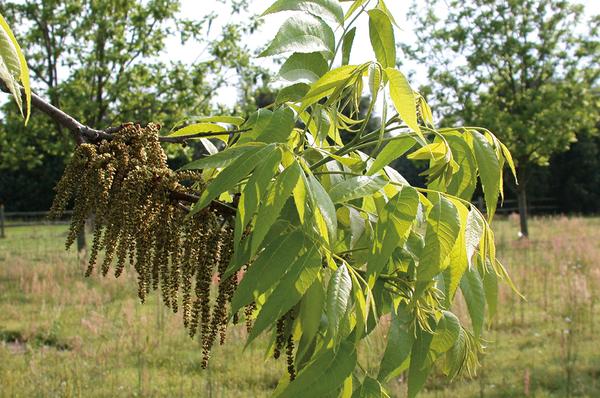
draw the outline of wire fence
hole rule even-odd
[[[64,211],[63,215],[57,219],[50,219],[48,211],[15,212],[6,212],[4,205],[0,205],[0,238],[4,238],[6,235],[6,229],[14,227],[49,225],[62,225],[69,224],[73,211],[71,210]]]
[[[58,225],[69,224],[73,211],[69,210],[65,211],[61,218],[49,220],[49,211],[13,212],[6,212],[4,206],[0,204],[0,238],[4,238],[6,233],[5,230],[12,227],[35,226],[46,225]],[[537,198],[528,203],[528,210],[529,214],[555,214],[559,212],[559,208],[554,198]],[[507,199],[499,204],[496,214],[507,215],[514,213],[518,213],[518,203],[516,199]],[[479,197],[473,202],[480,210],[485,211],[485,205],[482,197]]]

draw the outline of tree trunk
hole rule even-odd
[[[524,238],[528,238],[528,224],[527,203],[526,184],[526,180],[524,177],[523,179],[519,178],[519,184],[517,188],[518,207],[520,223],[520,237]]]

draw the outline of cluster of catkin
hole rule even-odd
[[[275,343],[273,357],[277,360],[281,355],[282,351],[285,347],[286,352],[287,366],[287,370],[291,381],[295,380],[296,374],[294,352],[294,343],[291,329],[293,324],[294,318],[293,312],[291,311],[278,319],[275,330]]]
[[[136,271],[138,278],[138,294],[143,303],[151,290],[160,289],[164,303],[175,312],[182,308],[184,325],[192,338],[199,333],[203,349],[203,367],[206,367],[212,346],[217,338],[223,343],[228,319],[227,307],[237,285],[237,275],[221,280],[232,253],[233,235],[230,220],[212,210],[189,216],[185,207],[178,204],[172,197],[173,192],[196,194],[203,189],[200,173],[172,171],[167,164],[167,159],[158,139],[159,125],[153,124],[143,127],[136,124],[128,124],[112,135],[112,139],[79,146],[56,187],[56,196],[51,211],[51,216],[59,216],[72,202],[74,212],[66,244],[68,249],[84,227],[87,219],[93,219],[93,240],[86,274],[90,275],[99,262],[102,274],[106,275],[114,265],[115,276],[119,277],[127,264]],[[212,281],[217,281],[216,296],[211,297]]]

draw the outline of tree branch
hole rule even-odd
[[[108,128],[104,130],[98,130],[87,126],[79,122],[75,118],[54,106],[33,92],[31,94],[31,106],[41,111],[47,115],[58,124],[70,130],[73,134],[78,145],[87,142],[96,143],[102,140],[111,140],[113,134],[128,125],[127,123],[122,125]],[[212,136],[243,132],[247,130],[235,130],[223,132],[206,132],[176,137],[159,137],[159,142],[176,143],[183,143],[190,139],[208,136]],[[195,203],[199,200],[198,196],[189,194],[182,192],[172,191],[170,194],[171,198],[179,202]],[[217,208],[226,214],[235,216],[236,212],[235,208],[219,201],[213,201],[209,208]],[[0,79],[0,91],[7,93],[11,93],[4,82]],[[180,208],[185,206],[178,203]]]
[[[212,131],[202,132],[193,134],[178,136],[163,136],[159,137],[159,142],[172,143],[184,143],[188,140],[196,138],[200,138],[220,136],[238,133],[242,133],[250,131],[252,129],[238,129],[240,130],[218,131]]]

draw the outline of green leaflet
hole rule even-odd
[[[389,10],[383,0],[378,0],[377,7],[378,10],[380,10],[385,13],[385,14],[389,19],[392,24],[399,28],[398,24],[397,24],[393,15]]]
[[[185,165],[180,169],[185,170],[197,170],[211,168],[219,168],[226,167],[243,154],[249,152],[256,151],[267,146],[263,143],[258,143],[254,142],[245,144],[233,146],[226,149],[213,155],[207,156],[193,161]]]
[[[176,137],[201,133],[214,133],[225,132],[226,128],[220,125],[206,122],[200,123],[194,123],[177,130],[167,135],[170,137]]]
[[[477,270],[474,268],[466,271],[460,284],[461,290],[466,302],[474,333],[477,338],[479,337],[483,329],[485,313],[485,302],[486,302],[482,279]]]
[[[263,12],[262,16],[282,11],[303,11],[319,17],[328,17],[338,22],[339,24],[343,24],[344,20],[344,14],[342,8],[336,0],[278,0],[265,11]]]
[[[443,311],[443,316],[439,321],[437,326],[431,343],[430,350],[434,352],[436,356],[438,356],[450,350],[454,345],[458,339],[461,327],[458,318],[452,313],[448,311]]]
[[[270,182],[275,175],[282,158],[282,150],[278,148],[270,153],[254,171],[247,182],[238,204],[237,210],[240,217],[240,235],[258,208]]]
[[[282,78],[291,82],[297,82],[312,83],[316,81],[329,70],[327,62],[319,52],[315,52],[313,53],[294,53],[287,59],[280,69],[278,74]]]
[[[408,367],[410,355],[414,340],[414,335],[410,327],[411,317],[406,306],[400,306],[397,311],[392,311],[392,317],[387,339],[387,345],[379,369],[378,379],[382,381],[387,381],[397,376]]]
[[[368,1],[366,0],[354,0],[352,4],[349,8],[344,17],[344,20],[348,20],[350,16],[351,16],[361,7]],[[345,1],[353,1],[351,0],[342,0]]]
[[[281,236],[277,238],[262,251],[254,262],[249,266],[248,270],[244,275],[231,301],[232,313],[236,312],[241,308],[254,300],[255,295],[261,294],[272,288],[281,278],[285,273],[289,265],[294,261],[303,247],[305,242],[304,234],[297,229],[292,232]]]
[[[5,65],[8,71],[13,78],[19,78],[20,72],[20,63],[18,55],[15,49],[8,32],[2,24],[2,29],[0,29],[0,59]]]
[[[427,224],[425,238],[425,249],[420,259],[417,269],[417,279],[420,281],[428,281],[444,269],[444,265],[457,239],[461,229],[461,225],[458,211],[453,203],[442,195],[438,193],[434,195],[433,199],[434,205],[427,217]]]
[[[418,328],[417,329],[415,334],[416,338],[412,348],[408,376],[408,398],[414,398],[420,390],[421,390],[432,367],[432,363],[429,359],[429,351],[433,335],[428,332]]]
[[[356,389],[352,395],[352,398],[381,398],[387,396],[378,380],[372,378],[367,376],[364,380],[361,386]]]
[[[406,186],[397,194],[389,200],[380,214],[376,225],[374,245],[367,266],[367,273],[369,276],[369,283],[372,287],[373,278],[383,270],[396,247],[402,247],[407,238],[413,223],[417,215],[419,200],[417,192],[413,187]]]
[[[506,160],[515,179],[515,182],[517,182],[517,175],[515,165],[511,154],[509,150],[504,144],[500,142],[501,149],[504,157]]]
[[[491,269],[483,275],[483,284],[486,300],[488,311],[488,322],[491,322],[496,313],[497,309],[498,299],[498,277],[493,269]]]
[[[276,98],[275,104],[280,105],[284,103],[298,103],[302,100],[309,90],[310,86],[305,83],[298,83],[282,88],[279,92]]]
[[[444,136],[452,151],[453,158],[457,163],[459,167],[458,172],[454,174],[450,183],[447,188],[447,193],[461,198],[470,201],[477,184],[477,168],[473,151],[463,137],[452,135]]]
[[[385,69],[385,73],[389,80],[389,84],[390,96],[396,110],[407,126],[417,133],[420,138],[424,141],[424,138],[418,124],[415,96],[413,91],[404,75],[399,71],[393,68],[389,67]]]
[[[260,142],[271,143],[285,143],[288,139],[291,133],[295,123],[294,113],[288,106],[283,106],[272,113],[270,120],[261,130],[257,130],[259,133],[256,140]]]
[[[337,89],[346,87],[352,83],[356,77],[356,73],[358,66],[354,65],[344,65],[325,73],[319,80],[312,84],[310,89],[303,99],[302,102],[301,110],[303,110],[317,102],[321,99],[332,94]]]
[[[231,189],[254,169],[270,153],[276,149],[275,144],[271,144],[261,149],[249,153],[245,153],[239,157],[227,167],[220,172],[208,185],[201,195],[199,200],[192,208],[191,215],[205,208],[210,202],[218,197],[222,193]]]
[[[470,262],[467,254],[466,231],[469,227],[468,223],[469,219],[469,210],[461,203],[457,201],[453,201],[458,211],[461,226],[459,234],[449,256],[449,267],[444,271],[447,307],[452,303],[456,291],[464,273],[469,266]]]
[[[351,374],[356,365],[357,359],[357,353],[353,342],[348,341],[344,341],[336,351],[331,347],[325,348],[318,352],[314,359],[303,369],[299,373],[296,379],[288,384],[279,394],[275,393],[274,397],[279,398],[294,398],[323,397],[332,392],[342,385],[347,376]]]
[[[306,53],[319,52],[323,52],[329,59],[333,56],[335,41],[334,33],[327,23],[320,18],[305,14],[290,17],[281,27],[275,37],[270,44],[260,55],[261,57],[277,55],[286,52]]]
[[[251,236],[251,255],[257,252],[264,238],[271,227],[278,217],[284,205],[291,195],[295,186],[298,182],[302,171],[297,162],[294,162],[280,174],[272,185],[266,197],[259,207],[254,229]]]
[[[28,123],[31,109],[31,92],[28,66],[22,51],[12,31],[2,15],[0,13],[0,26],[3,34],[0,43],[0,57],[2,62],[5,63],[8,71],[13,77],[18,77],[24,92],[26,101],[25,126]],[[6,82],[14,97],[18,105],[23,115],[22,106],[21,93],[18,87],[16,79],[13,79],[12,89],[10,82]],[[6,41],[7,36],[12,46]]]
[[[320,326],[326,298],[322,283],[317,274],[317,278],[306,292],[300,303],[299,316],[299,321],[302,332],[302,336],[298,345],[296,363],[302,362],[307,351],[316,336]]]
[[[391,68],[395,67],[396,61],[396,46],[392,24],[387,14],[383,11],[379,9],[373,9],[368,11],[369,19],[369,29],[371,44],[377,59],[383,68]]]
[[[501,171],[498,158],[494,150],[491,145],[483,135],[476,131],[470,130],[473,140],[473,148],[477,162],[480,177],[486,203],[486,205],[489,221],[493,218],[496,208],[500,191]]]
[[[310,200],[315,205],[318,212],[317,217],[321,217],[326,227],[326,231],[328,235],[327,240],[331,245],[335,243],[337,236],[337,216],[335,207],[331,199],[319,181],[311,174],[308,174],[308,181]]]
[[[369,169],[366,175],[373,175],[388,165],[394,160],[400,157],[414,146],[415,142],[413,137],[407,136],[405,137],[399,136],[398,137],[390,141],[381,151],[376,157]]]
[[[309,250],[290,264],[288,270],[276,287],[274,291],[268,296],[259,313],[254,323],[250,334],[247,341],[248,344],[269,326],[285,314],[297,303],[298,303],[304,294],[311,286],[321,268],[321,258],[316,246],[312,245]]]
[[[328,322],[329,333],[333,338],[337,337],[340,326],[350,303],[350,296],[352,288],[352,281],[345,264],[341,264],[330,279],[327,293],[326,310]]]
[[[486,228],[485,221],[477,209],[472,205],[467,219],[467,224],[465,234],[465,242],[469,267],[472,268],[473,257],[482,238],[484,233],[484,228]]]
[[[329,195],[334,203],[348,202],[353,199],[360,198],[370,195],[378,191],[387,185],[388,181],[382,177],[376,176],[360,176],[356,177],[352,177],[337,184],[332,187],[329,192]]]
[[[245,121],[245,119],[241,117],[235,116],[217,115],[212,116],[200,116],[190,117],[189,120],[194,122],[219,123],[223,123],[238,126],[242,125]]]
[[[349,64],[351,52],[356,32],[356,27],[351,28],[346,34],[343,39],[342,48],[342,65],[347,65]]]

